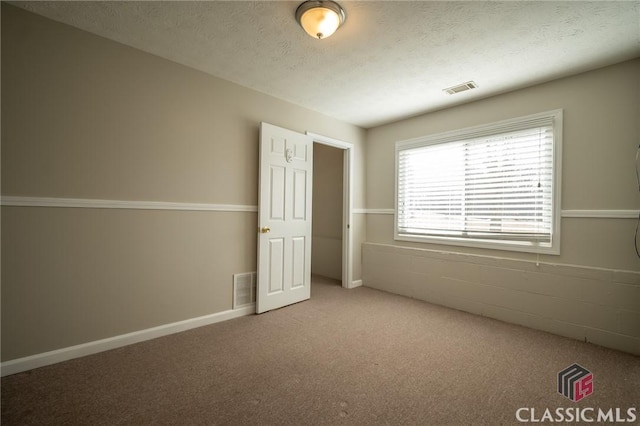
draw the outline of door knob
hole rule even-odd
[[[269,227],[263,227],[259,229],[259,232],[262,233],[269,233],[271,231]]]

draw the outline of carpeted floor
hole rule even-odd
[[[525,419],[541,419],[546,409],[569,408],[562,415],[581,409],[587,419],[620,407],[620,417],[630,421],[629,408],[640,418],[640,357],[366,288],[344,290],[334,281],[314,276],[311,300],[268,313],[245,317],[2,378],[1,383],[2,425],[243,425],[322,425],[343,424],[364,425],[517,424],[516,411]],[[594,373],[594,393],[574,403],[557,392],[557,373],[576,362]]]

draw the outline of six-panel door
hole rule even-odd
[[[311,260],[311,215],[313,155],[313,140],[305,135],[265,123],[261,123],[260,142],[260,171],[258,227],[258,273],[257,314],[304,300],[310,298]]]

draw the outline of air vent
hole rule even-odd
[[[447,88],[442,90],[451,95],[469,90],[477,88],[478,86],[475,82],[471,81],[465,83]]]
[[[249,305],[254,304],[256,299],[255,295],[256,293],[256,272],[250,272],[246,273],[233,274],[233,309],[237,309]]]

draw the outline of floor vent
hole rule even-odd
[[[477,88],[478,86],[475,82],[471,81],[464,83],[444,89],[442,90],[449,94],[454,94],[473,89]]]
[[[236,309],[253,304],[256,302],[256,272],[250,272],[246,273],[233,274],[233,309]]]

